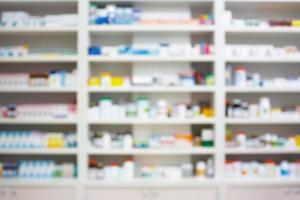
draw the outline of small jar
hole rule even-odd
[[[203,129],[201,133],[202,146],[205,147],[213,147],[214,143],[214,134],[212,129]]]
[[[295,163],[295,172],[296,178],[300,178],[300,160],[297,160]]]
[[[235,175],[234,168],[234,161],[230,160],[226,160],[225,167],[225,176],[228,178],[234,178],[234,173]]]
[[[189,178],[193,176],[193,165],[190,163],[182,163],[181,166],[182,174],[184,178]]]
[[[206,163],[203,161],[199,161],[198,163],[197,161],[196,168],[196,176],[199,178],[205,178],[206,174]]]
[[[137,100],[137,108],[138,118],[147,118],[149,117],[150,105],[149,99],[146,97],[139,97]]]
[[[237,132],[237,137],[236,138],[238,146],[244,148],[246,147],[247,136],[246,135],[244,132],[239,132],[238,134]]]
[[[271,115],[271,103],[269,98],[265,97],[264,97],[260,99],[259,108],[259,117],[264,118],[269,118]]]
[[[162,99],[158,101],[157,104],[157,117],[160,118],[167,118],[168,114],[168,110],[167,101]]]
[[[176,107],[178,108],[175,110],[179,111],[177,113],[177,117],[181,119],[185,119],[187,116],[187,105],[185,104],[178,104]]]
[[[111,149],[111,143],[112,143],[110,134],[108,132],[104,132],[102,138],[102,148],[105,149]]]
[[[133,146],[133,139],[131,135],[130,134],[126,134],[124,137],[124,141],[123,146],[124,149],[131,149]]]
[[[124,176],[126,177],[123,177],[127,180],[130,180],[134,179],[135,173],[135,163],[131,160],[126,160],[123,165],[124,172]]]
[[[276,165],[274,161],[272,160],[267,160],[263,163],[265,164],[266,172],[266,178],[276,178],[277,172],[276,174],[277,169],[276,171]]]
[[[290,164],[286,161],[282,161],[280,164],[280,177],[289,177],[290,175]]]
[[[112,78],[110,73],[101,73],[100,78],[100,82],[101,86],[106,87],[110,87],[111,85],[112,80],[111,82],[111,80]]]
[[[245,87],[247,82],[247,73],[246,68],[242,67],[236,67],[234,73],[234,82],[236,87]]]
[[[111,117],[111,111],[113,103],[111,98],[107,97],[102,97],[102,99],[101,97],[99,101],[100,111],[100,117],[106,119],[110,119]]]
[[[131,103],[130,103],[126,105],[126,117],[129,118],[133,118],[137,117],[137,108],[135,104]]]
[[[257,118],[258,114],[258,108],[257,104],[250,104],[249,107],[249,117],[252,118]]]

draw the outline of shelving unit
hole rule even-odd
[[[230,8],[236,9],[241,8],[246,9],[245,5],[253,4],[257,6],[272,4],[278,4],[286,6],[295,5],[300,6],[300,0],[84,0],[0,0],[0,13],[2,10],[1,5],[14,4],[20,8],[29,9],[33,5],[32,11],[40,14],[47,5],[55,5],[72,10],[78,15],[78,27],[8,28],[0,27],[0,37],[17,36],[21,38],[25,35],[30,37],[51,36],[45,44],[51,43],[51,38],[72,38],[71,45],[75,44],[77,51],[77,56],[34,56],[15,58],[0,58],[0,72],[13,65],[16,71],[24,71],[36,68],[40,70],[45,65],[46,70],[57,67],[76,68],[79,74],[77,87],[67,88],[0,88],[0,95],[4,95],[12,99],[17,95],[45,95],[42,100],[51,99],[53,94],[64,96],[67,100],[71,96],[77,99],[77,117],[66,119],[0,119],[0,126],[10,130],[29,126],[41,128],[46,130],[50,129],[68,128],[76,131],[78,144],[77,148],[71,149],[0,149],[0,158],[15,156],[22,158],[27,156],[38,157],[50,156],[55,159],[71,159],[77,163],[78,175],[74,180],[42,180],[0,179],[0,200],[3,192],[8,195],[7,199],[18,200],[22,197],[26,200],[44,199],[49,200],[59,199],[70,200],[88,200],[105,199],[116,200],[121,198],[149,200],[180,200],[184,198],[195,200],[200,198],[210,200],[249,200],[255,199],[260,200],[274,192],[274,200],[283,199],[294,200],[299,199],[300,180],[232,180],[225,177],[225,162],[228,157],[268,156],[277,157],[286,155],[294,157],[300,156],[300,149],[254,149],[226,148],[225,139],[227,127],[244,128],[250,131],[256,128],[267,130],[279,126],[284,128],[292,126],[297,131],[300,126],[300,119],[232,119],[225,116],[224,103],[227,97],[246,95],[257,97],[265,95],[280,95],[284,96],[300,94],[300,88],[239,88],[225,85],[225,69],[227,64],[255,66],[259,64],[261,72],[271,71],[276,75],[276,68],[288,66],[297,66],[294,72],[300,74],[300,57],[226,57],[225,52],[226,45],[233,41],[252,43],[246,38],[250,35],[277,37],[282,39],[288,35],[299,36],[300,28],[241,28],[225,27],[223,23],[224,11]],[[111,120],[89,119],[88,110],[92,100],[104,95],[128,95],[133,99],[140,94],[154,96],[170,94],[176,96],[176,100],[193,100],[195,94],[209,99],[214,108],[215,117],[211,119],[204,118],[194,119],[131,119]],[[161,162],[168,157],[179,162],[183,156],[187,161],[195,157],[205,157],[212,156],[214,160],[215,177],[207,180],[194,178],[187,180],[168,181],[154,180],[140,180],[112,182],[108,181],[92,180],[88,179],[88,162],[90,157],[114,157],[131,156],[139,161],[150,160]],[[154,4],[163,7],[174,5],[178,8],[184,7],[186,12],[191,12],[192,6],[204,7],[213,13],[215,20],[215,25],[209,26],[181,26],[177,25],[163,26],[130,25],[126,26],[120,25],[97,26],[88,24],[88,6],[91,2],[101,4],[122,3],[144,5]],[[209,127],[215,130],[214,148],[154,149],[107,150],[92,147],[89,136],[91,131],[103,128],[111,128],[129,127],[134,135],[138,135],[154,128],[167,127],[174,131],[178,127],[187,131],[197,128]],[[216,81],[215,86],[195,86],[191,87],[175,86],[162,87],[158,86],[149,87],[145,86],[113,87],[89,87],[87,84],[89,76],[100,73],[102,67],[110,66],[122,72],[120,65],[124,65],[132,73],[138,71],[147,72],[147,68],[153,67],[149,64],[162,65],[166,68],[174,69],[197,65],[210,68],[214,74]],[[102,41],[111,42],[116,35],[120,35],[125,42],[138,44],[146,41],[150,38],[158,41],[162,38],[167,40],[170,35],[183,39],[184,43],[190,44],[193,36],[204,35],[215,45],[215,55],[209,56],[164,57],[136,56],[89,56],[87,50],[89,45],[98,44]],[[51,197],[45,197],[45,194],[56,194]],[[265,191],[260,189],[264,186]]]
[[[53,199],[79,199],[79,177],[83,176],[78,170],[78,177],[73,179],[24,179],[20,178],[4,179],[0,178],[0,199]],[[54,46],[73,47],[78,51],[78,47],[79,33],[78,26],[74,27],[17,27],[5,28],[1,25],[0,30],[0,39],[9,38],[16,38],[13,45],[28,44],[38,48],[50,48]],[[0,58],[1,73],[9,71],[18,72],[41,73],[49,70],[62,69],[71,70],[75,69],[80,70],[79,63],[79,55],[61,56],[57,55],[31,56],[15,58]],[[0,88],[1,104],[4,98],[12,102],[20,100],[22,102],[23,95],[30,104],[38,96],[38,103],[49,102],[55,102],[57,97],[61,102],[67,102],[73,98],[80,104],[79,81],[76,81],[78,85],[73,87],[44,87]],[[77,142],[80,138],[80,110],[78,106],[77,116],[60,119],[27,118],[5,119],[0,119],[0,129],[12,131],[34,130],[63,132],[65,130],[77,132]],[[0,0],[0,13],[5,10],[24,10],[33,15],[59,14],[65,12],[77,14],[79,10],[78,0],[8,0]],[[62,162],[67,161],[80,164],[81,160],[80,155],[80,145],[76,148],[46,149],[35,149],[9,148],[0,150],[0,157],[1,161],[11,160],[45,160],[49,159],[58,162]],[[52,194],[48,196],[44,194]]]

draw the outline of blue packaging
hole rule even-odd
[[[108,16],[99,16],[101,17],[97,17],[95,20],[95,24],[100,25],[104,25],[109,24],[109,20]]]
[[[90,47],[89,47],[88,51],[89,55],[101,55],[102,54],[100,45],[99,47],[97,46],[92,46]]]
[[[118,50],[118,52],[120,55],[129,54],[131,53],[132,49],[131,45],[121,45]]]

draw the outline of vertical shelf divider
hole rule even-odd
[[[78,59],[79,57],[78,66],[78,82],[79,84],[77,96],[78,102],[79,120],[78,135],[79,135],[78,139],[79,149],[78,153],[79,159],[78,167],[79,175],[79,185],[77,193],[77,200],[86,199],[85,184],[87,179],[87,175],[88,165],[87,167],[88,159],[87,151],[88,145],[88,122],[87,116],[88,100],[88,96],[86,84],[87,76],[88,76],[87,71],[88,67],[89,67],[87,55],[88,41],[88,29],[87,25],[88,19],[88,7],[89,1],[82,0],[78,0],[78,20],[79,24],[78,35]]]
[[[225,120],[225,114],[224,103],[226,98],[225,93],[225,79],[224,75],[225,71],[225,61],[224,52],[226,46],[225,41],[225,34],[223,24],[223,17],[225,9],[225,0],[214,0],[214,5],[215,25],[216,27],[214,36],[215,42],[216,55],[215,64],[216,89],[214,99],[215,108],[216,116],[216,125],[215,129],[216,137],[215,135],[216,151],[215,159],[216,161],[216,179],[219,184],[218,191],[219,189],[218,196],[218,200],[226,200],[225,188],[223,184],[224,176],[225,150],[225,141],[224,141],[226,129]]]

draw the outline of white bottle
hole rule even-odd
[[[130,134],[126,134],[124,137],[124,141],[123,146],[124,149],[131,149],[133,146],[133,139],[131,135]]]
[[[131,160],[126,160],[123,165],[124,171],[124,177],[126,180],[130,180],[134,179],[135,169],[135,165],[133,161]]]
[[[102,138],[102,145],[103,149],[110,149],[111,147],[111,137],[109,133],[108,132],[104,132]]]
[[[138,111],[137,109],[138,118],[142,118],[144,119],[149,117],[150,103],[148,98],[146,97],[139,97],[137,101],[137,105]]]
[[[260,99],[259,108],[259,117],[264,118],[269,118],[271,114],[271,106],[270,99],[266,97],[264,97]]]
[[[239,146],[239,147],[244,148],[246,147],[246,142],[247,138],[245,133],[239,133],[237,136],[237,142]]]
[[[258,108],[257,104],[250,104],[249,109],[249,117],[252,118],[257,118],[258,114]]]
[[[214,176],[214,163],[212,158],[209,158],[207,161],[207,165],[206,176],[209,178],[213,178]]]
[[[100,113],[100,117],[104,119],[111,119],[112,115],[111,110],[112,110],[113,102],[112,104],[112,99],[107,97],[104,97],[100,99],[99,103]]]
[[[157,117],[161,119],[163,118],[167,118],[168,112],[168,108],[167,101],[163,99],[159,99],[161,100],[158,100],[157,105]]]

